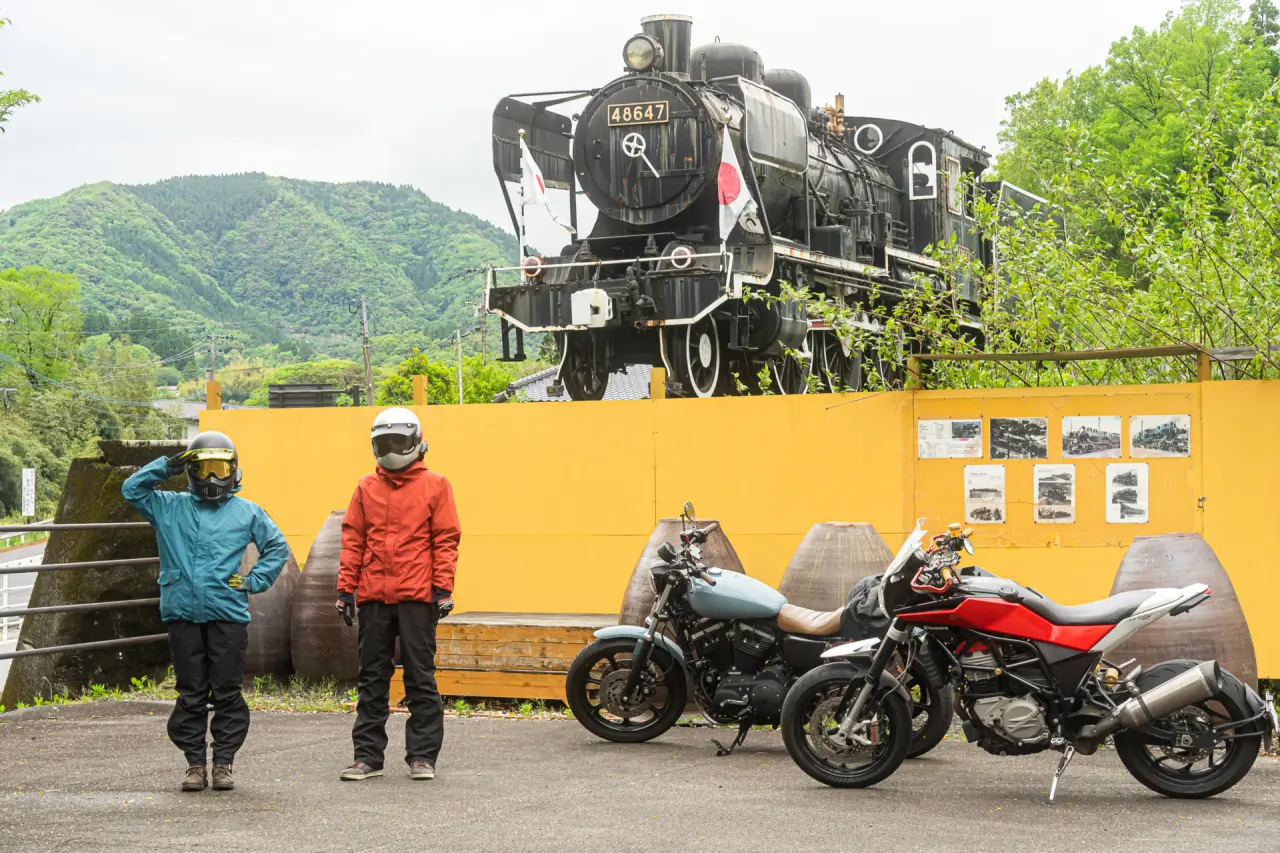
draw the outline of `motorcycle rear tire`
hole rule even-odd
[[[651,721],[630,728],[601,719],[598,707],[592,704],[586,694],[594,665],[611,654],[631,657],[637,640],[620,638],[596,641],[584,648],[571,663],[566,678],[566,700],[574,716],[583,727],[596,736],[615,743],[640,743],[656,738],[671,728],[678,720],[685,708],[687,695],[687,682],[683,667],[661,646],[654,646],[649,665],[658,667],[664,674],[663,684],[667,691],[667,702]]]
[[[1195,775],[1167,772],[1147,751],[1148,747],[1134,731],[1120,731],[1113,736],[1117,755],[1133,777],[1150,789],[1167,797],[1179,799],[1200,799],[1214,796],[1236,785],[1249,771],[1257,758],[1263,730],[1254,723],[1236,733],[1245,735],[1228,742],[1228,757],[1210,772]],[[1233,720],[1244,720],[1252,716],[1245,702],[1246,687],[1225,669],[1222,673],[1223,691],[1212,700],[1222,707]],[[1199,661],[1175,660],[1159,664],[1140,674],[1136,681],[1138,688],[1145,691],[1187,670],[1199,665]],[[1248,734],[1250,726],[1258,732],[1253,735]]]
[[[905,687],[910,691],[913,682],[928,694],[929,707],[927,721],[921,729],[914,731],[907,753],[907,759],[920,757],[936,747],[949,732],[954,714],[954,697],[950,684],[944,683],[936,663],[927,649],[921,648],[913,664],[911,677]],[[911,708],[914,719],[916,708]]]
[[[906,700],[896,693],[890,693],[879,700],[881,715],[888,726],[887,743],[873,752],[871,760],[867,764],[839,770],[821,760],[813,753],[807,737],[807,729],[810,723],[809,715],[815,703],[825,695],[831,696],[861,675],[852,665],[845,663],[830,663],[811,670],[799,679],[787,694],[782,710],[781,725],[784,743],[793,760],[806,774],[828,786],[843,788],[860,788],[874,785],[893,774],[905,759],[912,737],[911,715]]]

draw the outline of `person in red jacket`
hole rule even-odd
[[[412,780],[433,779],[443,740],[443,705],[435,680],[436,623],[453,608],[452,596],[461,528],[449,480],[422,464],[427,447],[418,418],[406,408],[393,408],[378,414],[370,434],[377,471],[361,478],[344,517],[336,609],[349,625],[358,612],[359,671],[357,713],[353,730],[354,762],[340,774],[343,781],[356,781],[382,775],[395,641],[399,637],[406,697],[410,714],[406,727],[406,759]]]

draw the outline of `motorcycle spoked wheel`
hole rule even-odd
[[[566,680],[566,700],[575,717],[589,732],[603,739],[619,743],[639,743],[658,737],[674,725],[684,710],[687,692],[686,676],[680,665],[660,646],[655,646],[642,676],[642,683],[652,691],[639,701],[631,703],[623,702],[621,695],[630,672],[636,640],[620,638],[598,641],[587,646],[575,658],[569,668]]]
[[[1169,732],[1199,734],[1218,727],[1224,727],[1208,749],[1184,748],[1148,742],[1137,731],[1120,731],[1113,736],[1117,755],[1131,775],[1148,788],[1168,797],[1194,799],[1211,797],[1234,786],[1248,773],[1257,757],[1262,734],[1253,723],[1254,734],[1230,727],[1230,722],[1245,720],[1252,716],[1244,702],[1245,688],[1234,676],[1223,670],[1224,690],[1211,700],[1185,707],[1152,723],[1150,727]],[[1137,680],[1138,689],[1145,691],[1197,665],[1199,661],[1179,660],[1159,664],[1140,674]],[[1244,735],[1228,739],[1223,735]]]
[[[906,701],[894,692],[867,704],[860,721],[874,721],[876,729],[873,745],[838,742],[839,721],[835,716],[845,689],[852,680],[861,676],[853,666],[845,663],[831,663],[819,667],[803,675],[788,693],[783,706],[781,727],[785,746],[796,764],[807,774],[826,785],[843,788],[859,788],[874,785],[891,775],[904,761],[911,739],[911,718]]]
[[[902,686],[911,698],[909,709],[912,725],[912,736],[906,758],[916,758],[930,751],[941,742],[949,731],[954,713],[954,697],[950,685],[943,682],[935,662],[926,650],[920,649]]]

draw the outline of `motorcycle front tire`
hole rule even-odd
[[[617,638],[596,641],[583,649],[570,665],[566,679],[566,701],[574,716],[583,727],[596,736],[615,743],[641,743],[660,736],[675,724],[685,709],[687,694],[687,681],[683,667],[661,646],[654,646],[648,667],[658,669],[663,675],[662,685],[666,691],[666,702],[650,719],[635,725],[606,718],[600,701],[592,702],[589,689],[594,686],[599,701],[599,683],[593,681],[593,671],[605,660],[630,659],[636,645],[636,639]]]
[[[912,735],[911,716],[907,702],[897,693],[889,693],[879,700],[880,715],[888,727],[886,741],[872,751],[872,757],[866,764],[851,768],[829,762],[816,754],[809,738],[811,726],[828,726],[834,723],[830,720],[811,720],[811,714],[841,693],[846,685],[861,675],[851,664],[840,662],[820,666],[803,675],[788,692],[782,708],[781,727],[785,746],[792,759],[806,774],[828,786],[843,788],[861,788],[877,784],[894,773],[905,759]]]

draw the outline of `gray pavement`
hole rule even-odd
[[[34,584],[37,576],[36,571],[0,576],[0,583],[6,580],[11,591],[7,597],[8,607],[12,609],[28,606],[31,591],[28,587]],[[14,548],[0,553],[0,567],[16,565],[20,562],[42,557],[48,540],[44,540],[29,546]],[[12,625],[7,631],[8,641],[0,640],[0,653],[15,650],[20,629]],[[0,690],[2,690],[10,665],[10,660],[0,660]],[[5,605],[0,599],[0,609]]]
[[[1043,802],[1056,755],[1001,759],[950,740],[875,788],[859,791],[828,790],[797,771],[774,732],[755,732],[735,756],[716,758],[706,729],[682,728],[646,745],[622,746],[599,742],[573,722],[449,718],[440,776],[435,782],[410,782],[401,761],[403,716],[392,717],[388,776],[361,783],[340,783],[336,776],[348,759],[351,716],[257,712],[237,767],[238,789],[228,794],[176,792],[183,761],[165,737],[166,706],[153,702],[32,710],[0,717],[0,850],[8,851],[353,851],[449,850],[493,853],[619,851],[936,851],[1088,851],[1092,853],[1277,850],[1280,837],[1280,761],[1263,756],[1238,788],[1210,801],[1173,801],[1153,795],[1128,776],[1112,752],[1076,759],[1053,807]]]

